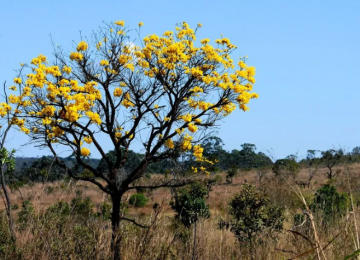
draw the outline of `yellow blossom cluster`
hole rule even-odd
[[[76,49],[78,52],[81,51],[86,51],[88,49],[88,45],[85,41],[81,41],[78,45]]]
[[[201,159],[203,156],[203,148],[199,145],[195,145],[193,149],[193,154],[196,158],[197,159]]]
[[[81,155],[85,157],[88,157],[90,154],[90,150],[88,148],[84,147],[82,148],[81,149]]]
[[[173,149],[174,148],[174,144],[172,140],[171,139],[167,139],[165,142],[165,146],[170,149]]]

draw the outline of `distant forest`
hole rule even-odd
[[[209,137],[203,141],[202,145],[204,148],[204,156],[215,163],[209,167],[208,165],[208,170],[212,172],[228,171],[229,169],[244,170],[248,170],[256,168],[271,168],[278,162],[292,161],[298,163],[300,167],[316,162],[324,167],[326,166],[326,159],[330,156],[349,162],[360,162],[360,147],[356,147],[349,153],[345,153],[340,149],[336,150],[332,149],[326,151],[308,150],[307,157],[299,161],[296,155],[290,155],[283,159],[278,160],[274,162],[264,152],[256,152],[256,145],[248,143],[242,144],[240,150],[235,149],[230,152],[223,149],[224,144],[221,138],[217,137]],[[56,164],[53,157],[49,156],[44,156],[39,158],[31,157],[15,157],[16,171],[14,178],[18,180],[40,182],[56,181],[66,177],[65,171]],[[166,160],[159,163],[150,164],[147,169],[147,173],[156,174],[165,174],[175,167],[181,165],[184,172],[191,171],[191,167],[200,165],[195,159],[190,152],[183,157],[181,157],[176,161],[172,161]],[[125,171],[132,171],[140,162],[144,155],[130,150],[128,154],[128,160],[125,166]],[[68,166],[75,170],[80,174],[87,174],[87,171],[77,164],[76,159],[72,156],[60,158]],[[105,162],[101,159],[88,158],[87,161],[91,167],[98,169],[100,171],[107,172]],[[109,150],[108,155],[110,160],[114,161],[115,152]]]

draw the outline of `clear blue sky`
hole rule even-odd
[[[257,74],[254,90],[261,96],[250,104],[250,111],[245,113],[240,111],[235,112],[223,121],[219,134],[225,143],[225,150],[240,149],[241,143],[255,143],[259,151],[272,150],[277,159],[296,152],[301,156],[305,155],[307,149],[325,150],[334,146],[339,147],[352,148],[360,145],[360,1],[333,1],[329,0],[307,1],[301,0],[273,1],[213,1],[209,0],[157,1],[82,1],[78,0],[48,1],[10,1],[0,0],[0,82],[7,81],[11,83],[20,62],[28,62],[40,53],[50,57],[52,51],[50,33],[56,44],[62,45],[65,50],[69,50],[74,42],[79,41],[79,31],[88,36],[104,21],[124,20],[129,27],[136,27],[140,21],[145,22],[142,31],[143,36],[154,33],[161,34],[167,30],[173,30],[176,23],[186,21],[194,28],[198,22],[203,24],[197,38],[217,39],[222,34],[238,46],[233,58],[248,55],[248,64],[255,65]],[[27,140],[25,135],[13,133],[8,145],[17,148]],[[17,156],[30,156],[45,154],[30,147],[22,147]]]

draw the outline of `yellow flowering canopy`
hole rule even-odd
[[[135,139],[144,145],[145,156],[138,168],[123,182],[127,185],[141,176],[146,166],[150,163],[177,156],[181,153],[190,151],[198,161],[207,161],[202,158],[203,148],[198,144],[207,129],[211,129],[217,121],[229,115],[238,107],[244,111],[248,110],[247,103],[258,95],[252,92],[256,68],[246,65],[245,58],[240,58],[238,62],[234,62],[230,55],[236,47],[226,38],[217,39],[212,46],[209,39],[196,40],[196,31],[200,26],[193,30],[185,22],[173,31],[167,31],[161,36],[155,34],[146,36],[138,46],[131,42],[124,21],[117,21],[106,28],[102,28],[93,36],[94,42],[80,41],[73,51],[66,54],[60,49],[56,50],[53,62],[44,56],[40,55],[21,67],[20,73],[14,80],[15,86],[11,86],[8,102],[0,104],[0,117],[12,113],[12,123],[34,140],[49,147],[56,157],[57,145],[63,145],[72,149],[81,163],[97,177],[101,177],[109,184],[113,183],[117,170],[126,164],[128,148]],[[110,175],[99,172],[84,163],[81,158],[91,155],[91,149],[96,149],[107,163]],[[117,154],[116,162],[111,162],[104,151],[99,139],[100,133],[102,139],[108,138]]]

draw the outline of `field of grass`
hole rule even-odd
[[[326,169],[319,169],[308,188],[300,188],[290,181],[286,182],[269,171],[260,182],[256,170],[239,172],[231,184],[219,183],[212,187],[207,202],[210,208],[211,217],[199,221],[197,233],[197,250],[196,259],[212,260],[217,259],[250,259],[249,250],[247,246],[238,242],[232,232],[226,228],[220,229],[218,224],[220,220],[231,221],[228,211],[229,200],[241,191],[241,185],[245,182],[255,185],[267,193],[273,204],[284,206],[286,218],[283,231],[279,234],[276,240],[271,239],[266,233],[260,234],[263,239],[255,245],[255,259],[320,259],[342,259],[359,249],[357,222],[360,223],[358,206],[360,197],[359,180],[360,165],[354,164],[337,167],[338,176],[331,180],[326,179]],[[45,214],[47,208],[60,201],[70,202],[79,195],[83,198],[89,197],[91,201],[91,209],[95,212],[99,212],[103,203],[109,203],[109,199],[93,185],[87,183],[70,181],[71,182],[37,183],[32,186],[26,186],[17,191],[10,192],[16,229],[17,247],[16,251],[6,245],[7,238],[6,217],[3,204],[0,204],[1,218],[0,242],[4,244],[0,246],[0,253],[6,259],[111,259],[110,249],[111,231],[110,221],[101,217],[96,217],[92,214],[72,214],[64,216],[60,214]],[[126,216],[149,228],[142,228],[123,220],[120,234],[123,259],[191,259],[193,230],[185,228],[174,220],[174,212],[169,205],[171,198],[171,190],[164,188],[144,192],[149,201],[145,207],[137,208],[129,206]],[[303,211],[304,205],[295,192],[300,192],[305,200],[310,203],[317,189],[326,183],[330,183],[336,187],[339,192],[351,193],[354,204],[354,210],[349,208],[347,214],[325,226],[320,215],[314,214],[314,222],[318,238],[316,240],[314,230],[307,223],[294,228],[293,216]],[[28,200],[32,203],[33,211],[29,214],[20,207],[23,200]],[[164,176],[152,175],[151,179],[143,179],[142,182],[151,182]],[[308,172],[303,168],[298,178],[306,178]],[[127,203],[131,193],[124,195]],[[160,205],[155,210],[153,206],[156,202]],[[220,173],[224,181],[226,173]]]

